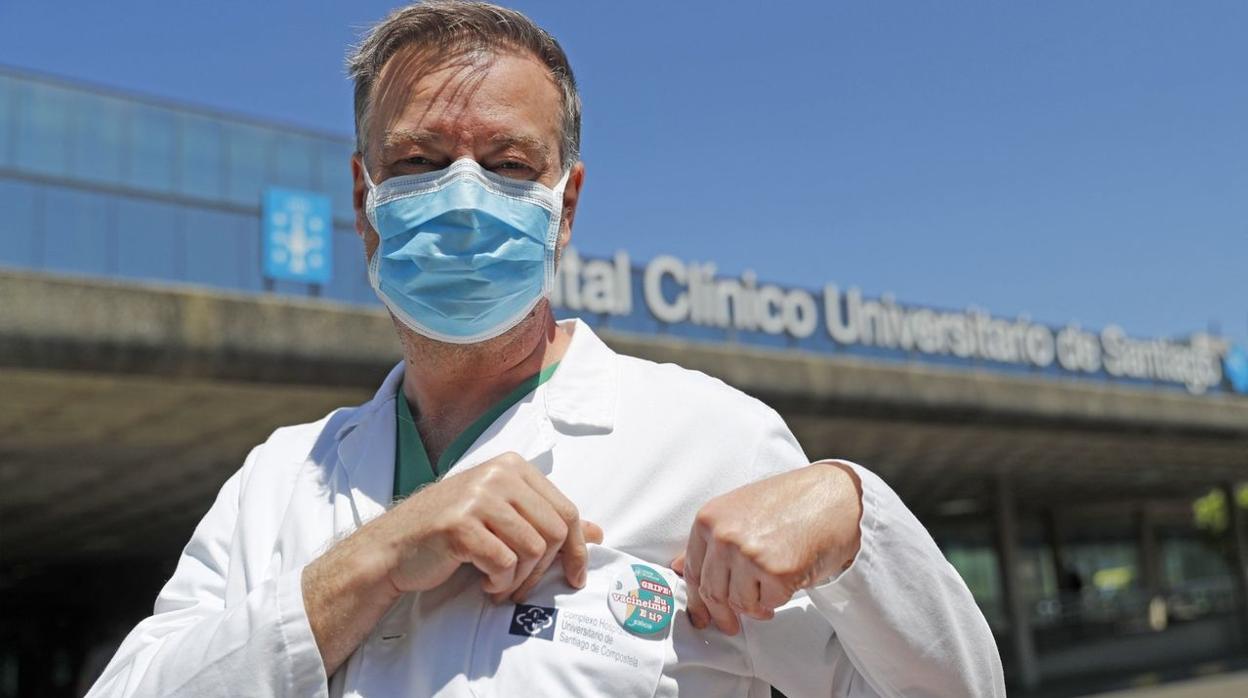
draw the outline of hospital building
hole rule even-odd
[[[147,614],[191,532],[224,481],[277,426],[317,420],[333,408],[366,401],[400,356],[392,325],[370,287],[352,217],[348,133],[325,133],[0,67],[0,697],[80,695],[130,627]],[[1210,331],[1178,337],[1139,337],[1126,328],[1002,314],[987,307],[939,308],[888,293],[832,264],[826,284],[813,289],[716,269],[714,249],[699,259],[635,257],[624,248],[607,257],[568,251],[551,298],[561,316],[580,316],[617,351],[704,371],[779,409],[809,456],[850,458],[876,470],[920,517],[971,589],[998,641],[1012,696],[1075,696],[1248,667],[1248,383],[1248,349]],[[577,229],[579,239],[605,239],[610,232]]]

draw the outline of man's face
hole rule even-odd
[[[487,170],[503,176],[536,181],[553,188],[562,176],[561,161],[562,107],[560,93],[546,67],[534,57],[520,52],[474,52],[437,65],[414,50],[400,50],[386,63],[374,87],[365,136],[365,161],[374,183],[394,176],[425,173],[445,168],[459,158],[471,157]],[[366,190],[358,162],[354,160],[356,227],[365,241],[366,253],[371,257],[379,241],[364,212]],[[567,243],[583,176],[583,164],[575,164],[564,192],[560,247]]]

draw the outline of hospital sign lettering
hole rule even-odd
[[[868,299],[859,289],[828,282],[819,292],[762,282],[749,270],[737,277],[718,276],[714,263],[684,261],[662,254],[642,266],[632,266],[627,252],[618,251],[609,259],[587,259],[570,246],[564,250],[551,297],[553,307],[598,319],[611,328],[768,345],[782,348],[854,354],[875,358],[896,358],[1047,374],[1061,374],[1179,388],[1195,395],[1210,392],[1248,393],[1248,353],[1219,337],[1200,332],[1184,339],[1133,337],[1116,324],[1094,331],[1074,323],[1056,327],[1034,321],[1028,316],[1000,317],[980,308],[950,310],[900,303],[889,293]]]

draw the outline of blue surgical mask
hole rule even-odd
[[[370,284],[391,312],[412,331],[439,341],[460,344],[476,343],[501,335],[519,323],[553,287],[556,251],[567,172],[553,190],[539,183],[506,178],[485,171],[473,159],[461,158],[445,169],[433,173],[392,177],[375,186],[365,170],[364,177],[367,185],[366,214],[380,238],[380,245],[368,263]]]

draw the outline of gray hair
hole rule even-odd
[[[519,12],[488,3],[459,0],[426,0],[396,10],[367,32],[360,43],[352,49],[347,59],[347,72],[354,81],[354,101],[356,150],[363,154],[365,125],[368,118],[374,84],[384,65],[399,49],[411,45],[448,59],[473,51],[521,50],[531,53],[546,66],[561,93],[562,106],[561,163],[565,171],[580,158],[581,102],[572,71],[566,55],[554,37]]]

